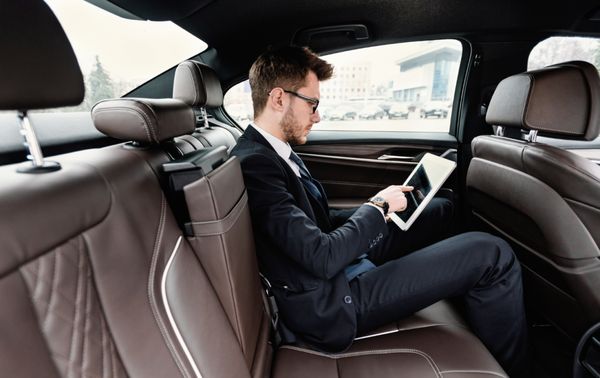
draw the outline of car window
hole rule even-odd
[[[461,43],[455,40],[437,40],[402,43],[361,49],[322,56],[335,66],[334,76],[329,80],[322,83],[319,110],[321,121],[312,128],[316,130],[335,130],[439,132],[448,133],[450,126],[450,118],[462,52]],[[224,106],[227,112],[244,128],[252,118],[252,105],[248,80],[231,88],[225,95]]]
[[[84,1],[78,0],[45,0],[58,18],[72,45],[85,80],[85,98],[82,104],[75,107],[63,108],[59,111],[87,111],[98,101],[106,98],[119,97],[180,62],[205,50],[208,45],[171,22],[155,22],[122,18]]]
[[[600,69],[600,39],[583,37],[551,37],[537,44],[532,50],[529,56],[528,63],[528,70],[538,69],[549,65],[572,60],[580,60],[588,62],[595,65],[597,69]]]

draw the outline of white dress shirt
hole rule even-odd
[[[253,123],[250,123],[250,126],[260,133],[270,144],[279,156],[285,160],[295,173],[297,177],[301,177],[300,172],[298,165],[291,160],[290,161],[290,157],[292,149],[289,143],[283,141]]]

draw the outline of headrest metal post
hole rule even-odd
[[[55,171],[61,168],[60,164],[56,162],[45,162],[39,143],[34,130],[30,122],[26,111],[18,111],[17,115],[19,119],[20,128],[20,132],[24,139],[23,144],[28,151],[27,159],[31,161],[32,165],[18,168],[17,171],[23,173],[41,173]]]
[[[504,127],[498,125],[496,126],[495,127],[495,135],[498,136],[504,136]]]
[[[536,142],[538,133],[538,130],[530,130],[526,138],[527,141],[532,143]]]
[[[34,130],[30,123],[28,118],[27,111],[18,111],[18,115],[20,126],[20,132],[24,139],[23,145],[28,149],[29,154],[26,156],[29,161],[30,159],[34,167],[40,167],[44,165],[44,160],[42,152],[40,147]]]
[[[205,107],[201,107],[200,109],[202,117],[203,117],[204,123],[204,127],[206,128],[210,128],[208,120],[208,115]]]

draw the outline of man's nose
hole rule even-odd
[[[319,111],[318,108],[315,112],[314,114],[313,112],[312,119],[313,123],[317,123],[321,120]]]

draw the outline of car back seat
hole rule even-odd
[[[362,337],[344,354],[326,354],[315,351],[308,347],[284,346],[275,351],[275,359],[269,340],[269,319],[263,305],[246,194],[238,160],[233,156],[223,164],[197,181],[185,187],[185,194],[189,209],[193,234],[182,241],[191,247],[216,293],[230,327],[236,337],[237,345],[252,376],[266,376],[273,365],[273,376],[314,375],[330,376],[336,370],[349,368],[351,372],[368,370],[376,372],[375,376],[387,376],[386,370],[411,372],[435,376],[450,371],[454,374],[494,374],[502,371],[489,353],[461,322],[455,312],[445,303],[439,303],[411,317]],[[140,102],[150,104],[157,100],[138,99],[132,100],[119,99],[100,102],[93,110],[93,119],[98,128],[112,137],[120,136],[129,129],[136,130],[137,121],[126,108],[128,103],[137,110]],[[140,139],[141,135],[131,133],[125,140]],[[151,149],[147,147],[136,152],[148,156]],[[163,118],[155,103],[152,113]],[[198,322],[204,321],[200,312],[196,312]],[[154,170],[160,176],[160,169],[157,165]],[[121,128],[119,134],[112,132],[116,128]],[[157,120],[156,125],[168,127]],[[163,132],[155,132],[159,135],[167,135]],[[457,343],[462,348],[453,348]],[[145,118],[151,118],[150,112]]]
[[[0,242],[3,248],[0,258],[0,292],[5,301],[0,308],[0,370],[8,377],[52,376],[237,377],[270,375],[271,357],[257,280],[256,263],[242,263],[254,253],[245,212],[243,183],[234,157],[191,187],[189,201],[197,206],[191,213],[199,227],[196,241],[184,237],[171,211],[160,184],[161,165],[173,159],[161,144],[177,135],[187,133],[195,127],[191,111],[177,100],[105,100],[95,107],[93,117],[99,130],[136,142],[53,157],[62,169],[42,174],[17,173],[18,164],[0,167]],[[329,355],[289,345],[276,350],[272,376],[391,376],[504,376],[502,370],[477,339],[466,328],[453,324],[416,323],[411,329],[360,339],[345,354]],[[45,3],[37,0],[20,0],[28,6],[27,18],[21,16],[20,7],[6,7],[2,10],[34,30],[51,25],[44,33],[57,37],[58,45],[68,45],[60,26]],[[46,49],[59,66],[77,67],[73,54],[60,55],[55,43]],[[41,95],[46,82],[37,80],[26,99],[43,107],[49,101]],[[32,33],[25,34],[33,41],[19,41],[5,49],[10,57],[20,57],[20,44],[42,46]],[[81,83],[66,81],[64,85],[53,87],[58,99]],[[14,104],[11,96],[0,98],[0,107],[6,109]],[[29,68],[16,68],[15,77],[29,78]],[[255,286],[248,301],[246,281]],[[17,86],[4,88],[11,94]]]

